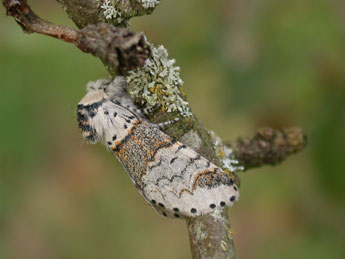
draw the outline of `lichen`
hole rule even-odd
[[[137,2],[141,3],[141,4],[145,9],[152,8],[156,7],[160,2],[160,0],[137,0]]]
[[[232,149],[224,144],[220,138],[212,131],[210,131],[210,134],[212,138],[213,142],[214,148],[222,164],[223,168],[228,170],[231,172],[243,171],[244,167],[239,165],[239,161],[235,159]]]
[[[125,20],[121,17],[121,13],[119,11],[118,12],[114,6],[114,1],[112,4],[110,0],[103,0],[105,1],[99,0],[97,1],[102,1],[102,3],[103,4],[99,7],[103,10],[103,14],[107,20],[112,20],[116,23],[120,23],[124,21]]]
[[[179,73],[180,68],[175,66],[175,59],[168,59],[168,52],[162,45],[157,48],[149,42],[152,52],[152,57],[146,60],[146,64],[142,67],[130,72],[127,77],[128,89],[129,94],[138,102],[147,109],[154,109],[159,107],[163,111],[169,113],[177,112],[184,117],[192,116],[188,103],[184,98],[184,94],[181,90],[183,83]]]
[[[226,241],[222,240],[221,241],[221,247],[223,251],[227,251],[228,249],[228,245]]]

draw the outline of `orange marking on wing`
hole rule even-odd
[[[192,186],[192,190],[195,190],[196,189],[197,181],[198,177],[205,174],[209,173],[213,173],[215,172],[215,168],[211,168],[213,169],[206,169],[200,172],[195,175],[194,175],[193,179],[194,178]]]
[[[183,193],[186,192],[191,193],[189,194],[193,195],[193,192],[185,188],[183,189],[179,192],[179,199]]]

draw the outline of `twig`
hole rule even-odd
[[[64,26],[56,25],[46,21],[38,17],[31,9],[28,4],[26,0],[2,0],[3,4],[6,9],[6,14],[14,17],[15,21],[19,24],[26,33],[34,33],[34,32],[46,35],[60,39],[69,42],[76,43],[77,39],[77,31],[71,28]]]
[[[231,148],[236,159],[243,165],[245,170],[266,165],[275,165],[280,163],[285,160],[288,156],[296,153],[304,149],[307,144],[307,138],[300,128],[288,128],[280,130],[275,130],[266,126],[266,128],[259,129],[253,138],[243,137],[225,144]]]

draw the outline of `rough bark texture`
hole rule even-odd
[[[82,28],[90,24],[95,24],[103,22],[107,22],[100,7],[102,5],[102,1],[94,0],[57,0],[72,20],[78,27],[78,28]],[[154,8],[145,9],[137,0],[115,0],[116,9],[121,13],[121,15],[126,21],[132,17],[139,16],[151,13],[154,9]]]
[[[97,24],[106,21],[100,8],[100,1],[94,0],[57,0],[75,23],[81,30],[74,30],[67,27],[54,25],[39,18],[30,8],[25,0],[2,0],[8,14],[14,17],[17,23],[21,25],[25,32],[36,32],[72,42],[83,51],[90,53],[101,59],[112,75],[119,74],[125,74],[130,70],[142,65],[151,52],[144,39],[142,34],[136,34],[125,29],[108,24]],[[299,151],[306,145],[306,139],[300,129],[288,129],[277,131],[267,128],[258,132],[253,139],[241,138],[228,144],[233,150],[236,158],[247,168],[255,167],[267,164],[276,164],[281,162],[289,155]],[[188,219],[187,222],[193,258],[236,258],[232,233],[226,209],[212,214]],[[198,121],[193,115],[187,118],[180,118],[179,122],[172,125],[166,129],[166,133],[190,146],[217,165],[221,167],[221,162],[214,149],[212,138],[207,130]],[[151,13],[154,8],[145,9],[135,0],[115,0],[122,16],[127,19],[131,17]],[[161,111],[156,111],[149,116],[152,122],[165,121],[172,116],[180,116],[176,114],[172,115]]]
[[[241,137],[234,141],[226,143],[233,151],[234,155],[239,162],[243,165],[246,170],[264,165],[275,165],[284,161],[289,156],[303,150],[307,143],[307,138],[300,128],[288,128],[280,130],[275,130],[270,127],[259,129],[253,138],[245,137]]]
[[[229,258],[233,259],[236,258],[232,233],[226,209],[222,211],[217,211],[209,215],[201,216],[202,217],[189,218],[187,221],[191,247],[193,258],[200,259]]]
[[[76,25],[78,28],[82,28],[89,24],[96,24],[101,22],[105,22],[105,18],[100,8],[99,10],[100,1],[94,0],[57,0],[61,5],[65,11]]]
[[[144,38],[144,34],[131,32],[124,28],[114,26],[110,24],[101,23],[96,25],[89,25],[85,27],[78,32],[78,40],[77,45],[84,51],[100,58],[107,67],[109,72],[113,75],[125,75],[127,72],[145,64],[146,59],[150,57],[151,51]]]

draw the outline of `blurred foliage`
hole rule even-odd
[[[162,1],[152,16],[134,18],[132,25],[135,30],[144,31],[153,42],[164,45],[180,67],[187,95],[193,110],[204,124],[225,139],[253,134],[257,128],[265,125],[277,127],[301,126],[308,135],[310,143],[306,150],[276,167],[267,167],[242,174],[241,200],[230,212],[238,258],[345,258],[345,162],[345,5],[343,0],[287,1],[268,0],[256,1],[245,0],[191,1]],[[100,61],[81,52],[71,45],[39,35],[25,35],[11,17],[6,17],[1,7],[0,24],[0,114],[2,123],[0,129],[0,259],[84,258],[190,258],[189,243],[185,223],[181,221],[162,219],[149,208],[132,185],[119,163],[100,145],[85,145],[76,124],[75,106],[84,94],[86,81],[108,76]],[[55,1],[31,0],[31,5],[42,17],[57,23],[72,25]]]

